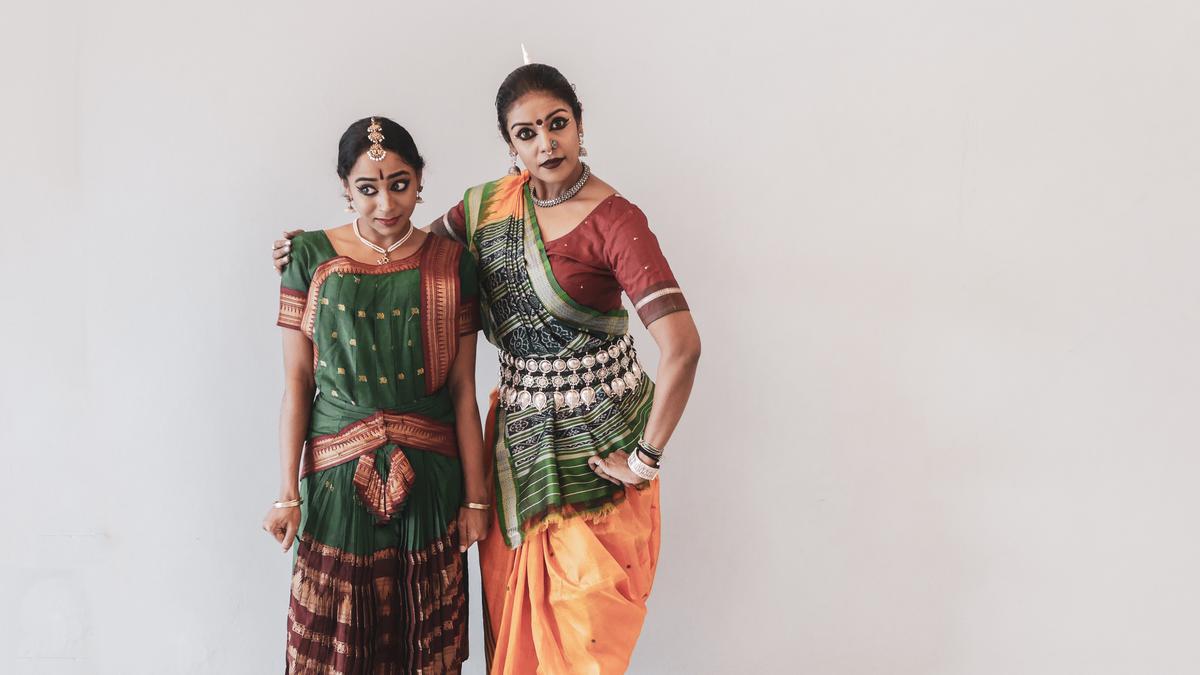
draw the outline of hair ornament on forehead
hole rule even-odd
[[[524,65],[530,65],[532,62],[531,58],[528,53],[524,44],[522,42],[521,47]]]
[[[386,156],[386,151],[381,144],[385,137],[381,132],[383,127],[379,125],[373,116],[368,127],[368,139],[372,144],[368,150],[367,155],[369,159],[378,162],[383,160]]]

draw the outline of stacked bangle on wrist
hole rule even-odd
[[[654,460],[656,466],[661,463],[663,452],[662,450],[653,446],[643,438],[638,441],[636,450]]]
[[[464,502],[462,506],[469,509],[485,511],[490,509],[490,504],[486,504],[470,502]]]
[[[281,500],[273,502],[273,508],[279,509],[282,508],[289,508],[296,507],[302,504],[303,500],[300,498],[289,500]]]
[[[656,479],[660,468],[649,465],[642,461],[637,450],[628,456],[627,464],[629,468],[634,474],[643,479],[648,481]]]

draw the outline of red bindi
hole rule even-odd
[[[537,119],[536,121],[536,125],[538,126],[542,126],[543,124],[543,120],[541,119]]]

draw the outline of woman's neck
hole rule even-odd
[[[360,217],[358,221],[358,229],[363,238],[376,245],[386,249],[407,235],[412,228],[411,219],[408,222],[406,227],[392,234],[385,234],[378,231],[370,224],[365,224],[364,219]]]
[[[566,180],[559,182],[549,182],[543,181],[531,175],[530,180],[531,187],[534,191],[536,197],[540,200],[546,200],[553,199],[564,193],[568,189],[578,181],[583,171],[583,162],[577,161],[574,169]]]

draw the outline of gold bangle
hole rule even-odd
[[[470,502],[467,502],[462,505],[467,508],[477,510],[481,510],[485,511],[490,509],[490,505]]]
[[[297,499],[285,501],[275,501],[272,508],[287,508],[296,507],[302,504],[303,499],[297,498]]]

